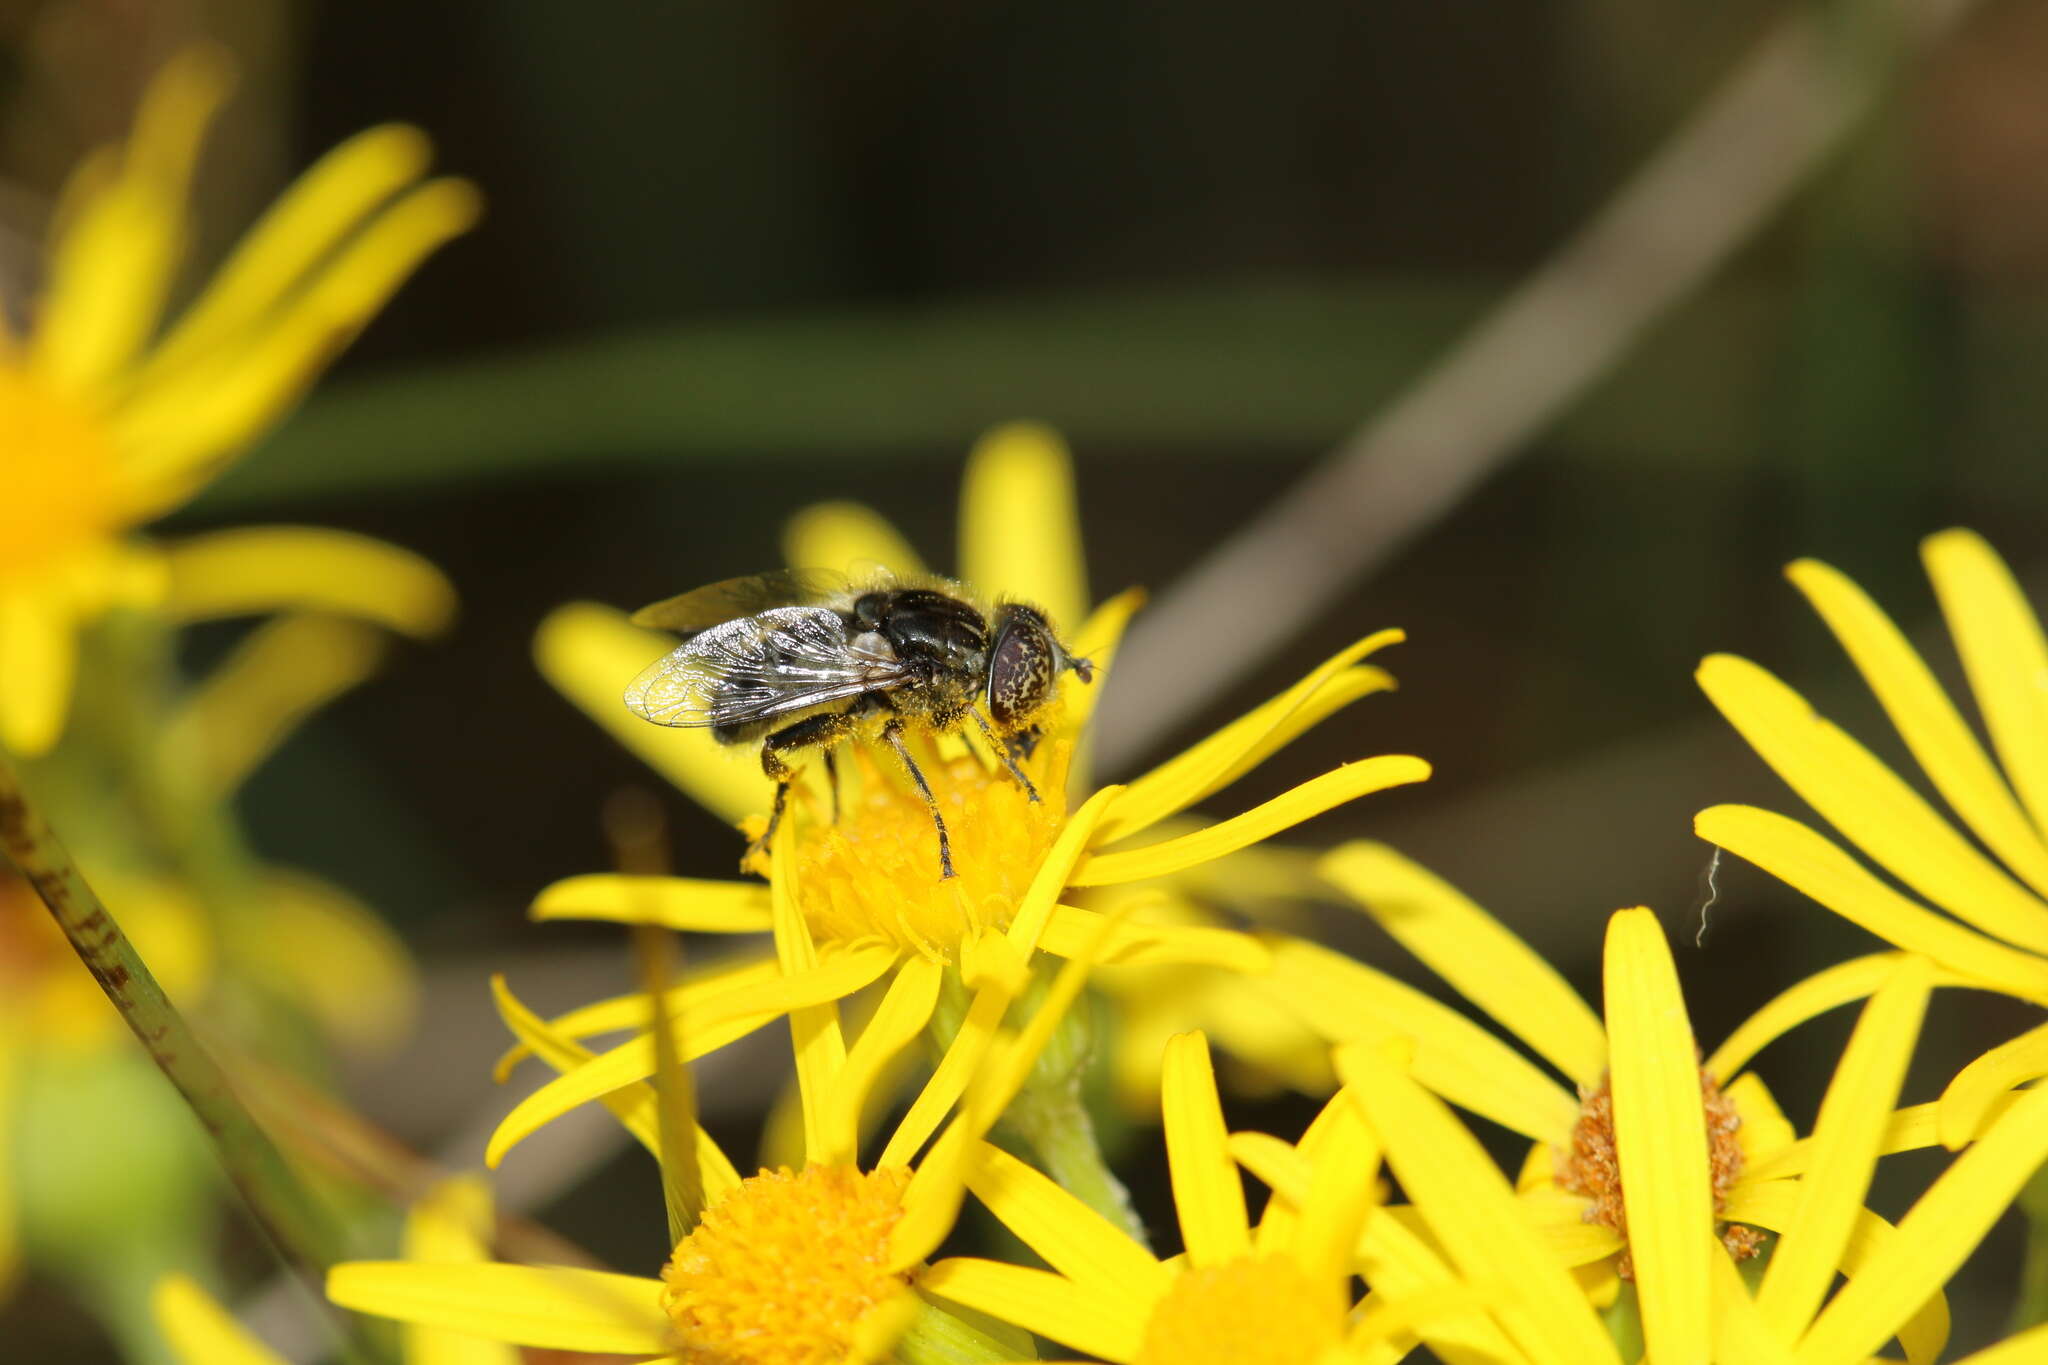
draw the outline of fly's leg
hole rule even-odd
[[[1020,767],[1017,760],[1017,746],[1008,738],[998,736],[989,722],[979,711],[970,707],[968,713],[979,727],[990,745],[1002,758],[1009,772],[1022,788],[1032,804],[1039,804],[1040,798],[1034,785]],[[1029,751],[1025,750],[1024,755],[1028,758]]]
[[[825,713],[807,717],[767,736],[762,742],[761,763],[764,774],[776,784],[769,820],[761,836],[750,844],[742,863],[742,870],[746,870],[756,855],[769,850],[785,810],[794,773],[781,755],[797,750],[835,743],[853,731],[855,723],[851,716],[841,713]],[[835,772],[834,795],[836,817],[837,788]],[[831,756],[828,751],[827,761],[830,772]]]
[[[841,812],[841,801],[839,777],[836,759],[836,750],[829,749],[822,755],[831,796],[832,814],[832,824],[839,823]]]
[[[930,786],[902,740],[903,722],[899,719],[889,721],[879,735],[900,759],[929,810],[937,835],[942,882],[955,876],[947,830]]]

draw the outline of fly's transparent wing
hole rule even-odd
[[[786,607],[816,605],[847,590],[847,578],[825,570],[785,569],[720,581],[642,608],[631,617],[635,625],[684,633],[697,633],[734,620]]]
[[[820,607],[780,607],[706,629],[643,671],[628,687],[624,700],[631,711],[658,724],[682,727],[726,726],[770,719],[819,705],[901,687],[912,681],[913,674],[873,636],[852,637],[839,613]]]

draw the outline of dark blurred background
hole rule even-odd
[[[356,129],[391,118],[417,122],[490,200],[485,225],[432,260],[293,421],[172,528],[277,520],[352,526],[422,551],[456,581],[463,620],[319,720],[250,786],[247,814],[266,853],[320,870],[380,906],[419,948],[434,986],[428,1025],[467,1038],[464,1069],[496,1047],[483,973],[529,963],[538,1003],[562,1006],[626,984],[615,935],[522,921],[530,896],[551,879],[608,865],[597,811],[617,787],[652,779],[545,685],[529,663],[532,629],[553,605],[586,597],[626,606],[777,562],[779,524],[802,501],[854,496],[883,510],[940,566],[950,563],[960,460],[984,427],[1019,416],[1056,423],[1075,446],[1094,590],[1171,583],[1407,384],[1605,200],[1786,10],[1758,3],[1598,0],[1530,5],[987,3],[576,5],[519,0],[352,5],[15,1],[0,6],[0,208],[23,241],[75,156],[122,130],[140,81],[182,34],[208,33],[236,49],[245,80],[207,156],[201,256],[211,260],[292,172]],[[2038,594],[2048,583],[2039,529],[2048,489],[2048,6],[1998,0],[1890,80],[1881,110],[1769,226],[1559,423],[1159,751],[1200,735],[1362,632],[1398,623],[1411,641],[1384,658],[1403,688],[1344,713],[1243,783],[1230,808],[1370,752],[1421,752],[1437,777],[1322,817],[1299,840],[1382,837],[1439,869],[1553,957],[1594,1000],[1605,914],[1641,902],[1663,913],[1706,1044],[1799,975],[1874,944],[1745,867],[1724,866],[1704,946],[1693,948],[1706,857],[1689,817],[1721,799],[1799,808],[1698,695],[1690,671],[1708,650],[1743,652],[1786,676],[1888,758],[1900,747],[1780,568],[1805,553],[1849,571],[1958,677],[1915,554],[1921,535],[1958,523],[1986,532]],[[559,1208],[568,1228],[623,1265],[661,1254],[652,1180],[635,1159]],[[407,1100],[455,1084],[468,1104],[492,1104],[483,1075],[422,1075],[437,1042],[364,1082],[371,1110],[429,1148],[460,1129],[457,1115]],[[1928,1100],[1963,1059],[2029,1022],[2019,1006],[1943,993],[1907,1099]],[[1848,1014],[1762,1059],[1796,1122],[1808,1123]],[[1958,1343],[1988,1336],[2008,1303],[2018,1234],[2007,1226],[1957,1290]],[[681,871],[727,874],[736,840],[677,796],[670,803]],[[1415,977],[1397,951],[1335,915],[1348,947]],[[1842,0],[1815,10],[1848,32],[1885,8]]]

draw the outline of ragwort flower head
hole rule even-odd
[[[675,1247],[659,1278],[499,1264],[441,1267],[407,1261],[343,1264],[329,1276],[329,1295],[342,1306],[511,1344],[579,1351],[661,1353],[693,1365],[837,1365],[886,1359],[901,1336],[918,1331],[922,1309],[911,1287],[925,1259],[944,1240],[989,1148],[983,1139],[1017,1092],[1082,986],[1097,942],[1066,965],[1022,1030],[996,1038],[947,1128],[927,1147],[899,1126],[872,1164],[861,1161],[858,1120],[878,1075],[916,1037],[938,988],[938,967],[920,958],[902,971],[858,1037],[847,1044],[835,1000],[805,1006],[790,1015],[805,1141],[802,1166],[765,1169],[745,1178],[667,1090],[636,1080],[604,1095],[604,1104],[660,1162]],[[588,1051],[524,1007],[499,980],[496,986],[501,1014],[526,1047],[561,1071],[588,1064]],[[812,941],[783,879],[775,884],[786,953],[801,958]],[[913,1114],[935,1093],[935,1076]]]
[[[1407,1269],[1362,1304],[1352,1300],[1355,1248],[1381,1211],[1378,1178],[1382,1146],[1351,1088],[1339,1089],[1295,1145],[1261,1133],[1227,1132],[1206,1040],[1199,1032],[1175,1036],[1165,1048],[1161,1101],[1167,1156],[1184,1255],[1161,1260],[1038,1170],[997,1148],[985,1145],[967,1178],[972,1192],[1051,1269],[966,1257],[940,1260],[918,1278],[919,1289],[1120,1365],[1355,1365],[1398,1356],[1390,1347],[1423,1323],[1481,1311],[1482,1297],[1419,1243]],[[1258,1172],[1274,1190],[1256,1226],[1248,1217],[1239,1163]]]
[[[1994,763],[1929,668],[1886,614],[1844,574],[1814,560],[1797,561],[1787,571],[1849,654],[1923,772],[1961,824],[1959,828],[1855,739],[1815,712],[1798,693],[1756,664],[1732,655],[1711,655],[1698,670],[1699,685],[1760,756],[1845,839],[1921,899],[1900,893],[1822,833],[1790,817],[1747,806],[1722,805],[1700,812],[1694,826],[1701,837],[1755,864],[1882,939],[1926,956],[1967,982],[2048,1007],[2048,739],[2048,640],[2007,567],[1987,543],[1971,532],[1951,529],[1926,539],[1921,553],[1998,759]],[[1941,1100],[1942,1138],[1951,1147],[1961,1145],[2013,1085],[2048,1074],[2048,1024],[1988,1053],[1958,1076]]]
[[[1255,973],[1266,965],[1266,951],[1249,936],[1211,926],[1126,920],[1109,929],[1104,915],[1072,904],[1072,889],[1121,886],[1204,866],[1362,794],[1426,778],[1429,765],[1411,756],[1379,756],[1338,768],[1234,817],[1133,849],[1123,845],[1225,788],[1340,707],[1389,685],[1385,675],[1359,661],[1401,635],[1386,630],[1341,652],[1287,691],[1125,786],[1101,788],[1082,799],[1086,726],[1137,597],[1130,592],[1097,608],[1068,636],[1085,603],[1069,459],[1050,434],[1032,426],[997,430],[974,453],[966,478],[961,559],[970,584],[1042,604],[1074,653],[1096,663],[1093,685],[1068,677],[1025,769],[1043,799],[1032,804],[986,749],[951,738],[924,741],[919,753],[955,839],[956,878],[940,880],[931,814],[891,759],[853,747],[851,792],[837,811],[822,787],[794,799],[777,842],[771,885],[793,897],[818,945],[816,966],[769,979],[744,966],[680,988],[674,1008],[685,1047],[710,1047],[815,1000],[842,998],[920,962],[952,972],[973,993],[962,1026],[961,1067],[906,1124],[920,1142],[961,1087],[1039,950],[1065,958],[1106,930],[1103,963],[1198,963]],[[711,810],[740,825],[768,810],[771,787],[745,755],[718,746],[707,732],[649,726],[619,703],[623,684],[673,645],[606,608],[580,604],[557,612],[536,643],[543,672],[609,731]],[[600,918],[720,934],[770,929],[770,889],[744,883],[592,874],[544,890],[534,909],[537,918]],[[800,515],[792,529],[791,558],[832,569],[873,562],[910,574],[921,568],[897,536],[866,510],[831,504]],[[514,1110],[493,1140],[491,1159],[565,1109],[652,1073],[653,1053],[643,1037],[550,1084]],[[645,1024],[645,1002],[621,996],[555,1021],[572,1037]]]
[[[1535,1141],[1508,1209],[1544,1235],[1551,1263],[1575,1268],[1596,1302],[1615,1291],[1609,1268],[1627,1251],[1651,1361],[1768,1360],[1799,1343],[1801,1361],[1859,1362],[1896,1335],[1913,1361],[1933,1360],[1946,1341],[1950,1317],[1940,1290],[2048,1151],[2048,1093],[2003,1094],[1987,1110],[1973,1146],[1894,1227],[1862,1205],[1878,1157],[1937,1143],[1935,1104],[1894,1109],[1931,988],[1969,983],[1917,954],[1883,953],[1841,964],[1788,989],[1735,1030],[1701,1065],[1667,942],[1648,909],[1617,912],[1606,935],[1604,1023],[1540,957],[1448,884],[1381,845],[1348,844],[1326,857],[1325,874],[1440,977],[1578,1086],[1577,1097],[1483,1029],[1392,978],[1309,943],[1279,943],[1266,987],[1339,1042],[1339,1071],[1370,1106],[1386,1103],[1384,1087],[1364,1084],[1372,1047],[1403,1039],[1413,1044],[1412,1077],[1433,1093]],[[1466,1276],[1486,1282],[1500,1276],[1485,1219],[1461,1235],[1461,1194],[1501,1178],[1442,1104],[1430,1097],[1403,1120],[1383,1123],[1389,1161],[1420,1214]],[[1807,1138],[1798,1139],[1747,1062],[1769,1042],[1821,1012],[1869,997]],[[1733,1267],[1753,1239],[1728,1225],[1778,1234],[1754,1299]],[[1499,1320],[1531,1360],[1579,1359],[1535,1348],[1536,1336]],[[1838,1270],[1849,1283],[1831,1294]]]
[[[287,411],[307,385],[431,251],[474,221],[478,196],[460,180],[421,181],[429,150],[418,131],[396,125],[370,130],[330,153],[277,203],[190,307],[166,327],[163,313],[190,230],[186,197],[203,134],[229,85],[223,56],[207,47],[177,56],[148,88],[127,144],[98,153],[75,174],[60,205],[43,292],[31,301],[27,333],[0,325],[0,559],[0,742],[29,755],[47,749],[63,730],[83,626],[117,605],[159,608],[178,620],[308,604],[420,633],[440,626],[451,602],[439,577],[410,556],[357,536],[282,528],[208,535],[166,553],[132,538],[134,530],[182,505]]]

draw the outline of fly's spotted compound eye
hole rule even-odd
[[[988,664],[987,702],[992,720],[1000,728],[1012,728],[1044,705],[1051,695],[1059,664],[1059,648],[1042,618],[1027,608],[1010,608],[1004,612]]]

